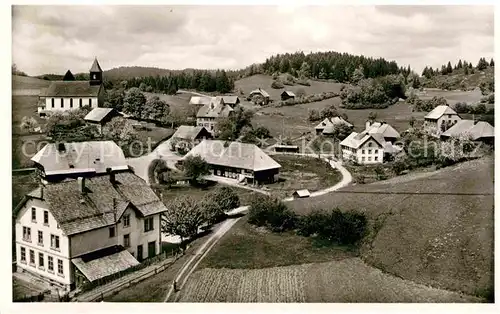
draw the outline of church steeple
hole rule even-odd
[[[103,72],[98,62],[97,58],[95,58],[93,63],[89,71],[90,73],[90,85],[101,85],[102,83],[102,74]]]

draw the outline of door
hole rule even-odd
[[[137,260],[140,261],[143,259],[143,247],[142,245],[138,245],[137,248]]]
[[[148,243],[148,258],[150,258],[156,256],[156,245],[155,241],[153,241]]]

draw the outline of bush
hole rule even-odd
[[[310,122],[315,122],[320,120],[321,119],[320,114],[317,110],[313,109],[311,110],[309,110],[309,114],[308,119]]]
[[[297,79],[297,84],[299,84],[305,86],[309,86],[311,85],[309,81],[310,80],[304,79],[299,79],[298,81]]]
[[[270,196],[259,195],[259,196],[253,199],[250,205],[248,223],[258,226],[263,226],[267,227],[274,232],[282,232],[294,229],[296,222],[296,215],[291,211],[288,208],[281,200]]]
[[[362,174],[358,174],[354,176],[354,182],[360,184],[365,184],[366,177],[364,177],[366,176]]]
[[[392,170],[396,175],[400,175],[401,173],[407,169],[407,165],[402,161],[400,160],[396,160],[398,161],[394,161],[392,165]]]
[[[300,98],[303,97],[307,96],[306,95],[306,93],[304,89],[305,88],[299,88],[296,92],[296,96]]]
[[[283,83],[278,80],[277,81],[273,81],[271,85],[272,88],[275,89],[280,89],[284,88],[284,87]]]

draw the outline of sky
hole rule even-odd
[[[267,57],[280,53],[302,51],[306,53],[320,51],[336,51],[395,60],[401,66],[409,65],[419,73],[427,65],[437,67],[449,61],[456,63],[460,58],[476,64],[480,57],[486,57],[488,61],[494,56],[494,6],[245,6],[74,6],[48,6],[14,6],[12,13],[13,62],[20,70],[32,75],[51,73],[63,74],[69,69],[74,73],[87,72],[95,56],[104,70],[122,66],[148,66],[171,69],[197,68],[204,69],[239,69],[254,63],[263,63]]]

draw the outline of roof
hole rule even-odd
[[[303,190],[298,190],[293,193],[294,195],[298,195],[300,197],[308,197],[310,196],[310,192],[306,189],[301,189]]]
[[[47,89],[44,96],[51,97],[67,97],[71,96],[80,97],[97,97],[101,87],[101,85],[90,85],[90,81],[53,81]]]
[[[380,134],[385,138],[399,138],[400,136],[399,132],[398,132],[390,125],[386,123],[374,122],[376,123],[371,124],[369,128],[367,129],[369,134]]]
[[[470,135],[472,140],[476,140],[489,137],[494,137],[494,127],[487,122],[483,121],[478,121],[475,125],[473,120],[460,120],[450,128],[443,133],[442,136],[449,137],[463,135]]]
[[[365,131],[361,132],[362,133],[353,132],[339,144],[342,146],[345,146],[357,149],[361,146],[367,141],[371,138],[373,138],[381,147],[385,147],[386,142],[381,134],[371,134]]]
[[[239,98],[240,97],[231,95],[229,96],[222,96],[222,98],[225,104],[230,104],[234,105],[240,103]]]
[[[221,96],[220,96],[210,98],[210,103],[204,105],[198,110],[197,117],[206,117],[219,118],[228,117],[230,113],[235,110],[230,106],[225,104]]]
[[[128,169],[128,165],[122,150],[114,141],[91,141],[88,142],[61,143],[65,149],[64,151],[59,151],[58,146],[54,143],[47,144],[31,158],[32,161],[42,166],[46,175],[52,175],[73,173],[88,172],[105,173],[107,168],[115,170],[124,170]]]
[[[334,126],[342,123],[348,125],[349,127],[353,127],[353,125],[341,117],[339,116],[335,116],[337,117],[330,118],[326,118],[315,127],[317,129],[323,129],[328,132],[325,133],[332,133],[333,129]]]
[[[197,126],[193,126],[181,125],[177,130],[172,136],[172,138],[178,138],[188,140],[195,140],[202,130],[205,129],[205,131],[209,133],[210,132],[203,127]]]
[[[291,97],[295,97],[295,94],[291,91],[284,91],[280,94],[282,95],[285,94]]]
[[[125,249],[118,247],[111,247],[76,258],[71,260],[72,262],[85,277],[91,282],[122,271],[139,264],[139,262]],[[87,258],[89,255],[93,257],[91,260]]]
[[[205,105],[210,103],[211,97],[199,96],[192,96],[190,100],[189,104],[201,105]]]
[[[286,148],[295,149],[299,149],[299,146],[295,145],[284,145],[279,144],[272,146],[275,148]]]
[[[84,120],[94,122],[100,122],[109,114],[115,111],[115,109],[111,108],[99,108],[99,107],[91,110],[84,118]]]
[[[254,144],[235,142],[230,142],[226,148],[225,146],[225,142],[218,140],[204,140],[196,146],[183,157],[183,160],[190,156],[194,156],[198,155],[205,159],[207,163],[214,165],[218,165],[250,170],[257,171],[280,168],[282,166],[275,161]]]
[[[98,62],[97,58],[95,58],[91,67],[89,71],[92,72],[102,72],[102,70]]]
[[[436,107],[423,118],[428,119],[438,119],[445,114],[452,114],[457,115],[457,113],[450,107],[446,105],[440,105]]]
[[[166,207],[145,181],[131,172],[114,173],[115,183],[111,183],[109,175],[96,176],[84,179],[85,194],[81,193],[78,179],[69,179],[56,183],[49,183],[43,187],[43,193],[41,193],[41,187],[28,194],[28,198],[42,198],[48,203],[48,208],[63,231],[67,236],[115,224],[126,209],[130,207],[135,210],[142,216],[147,216],[166,211]]]
[[[262,96],[266,97],[270,97],[270,95],[264,90],[260,88],[256,89],[252,91],[251,91],[249,95],[251,95],[255,93],[261,94]]]

